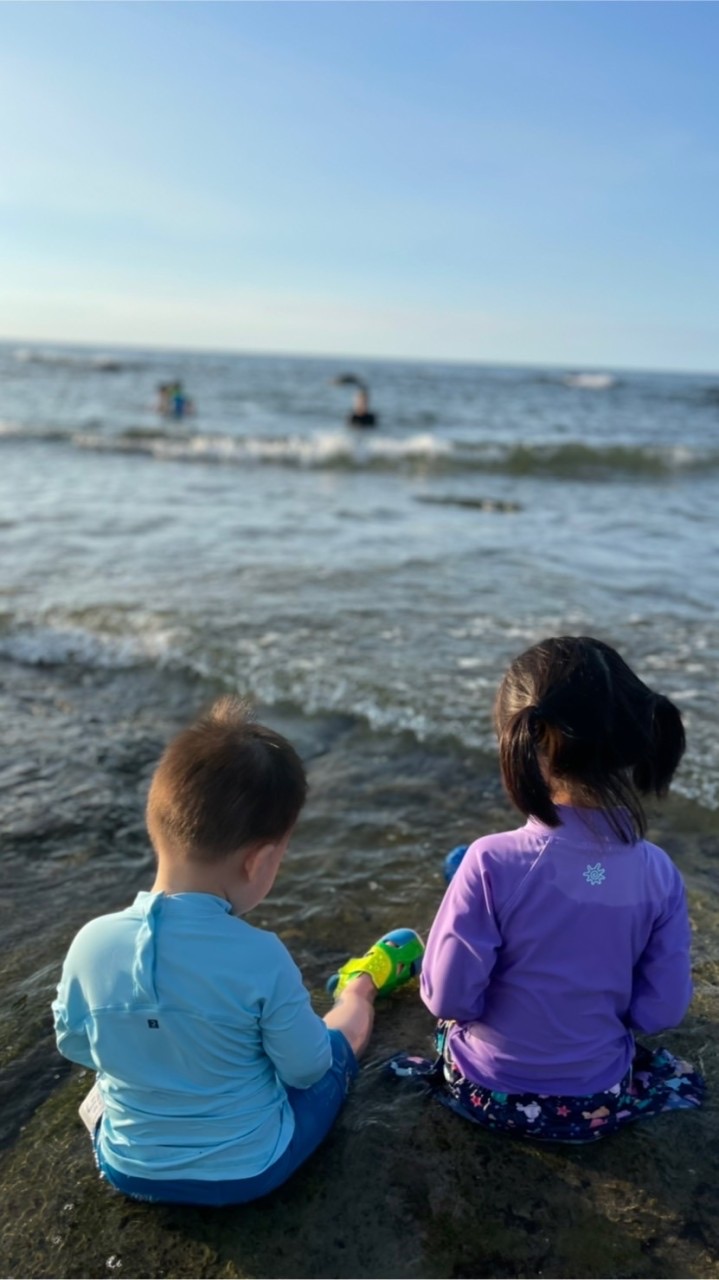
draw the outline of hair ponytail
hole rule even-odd
[[[654,694],[651,714],[650,745],[645,758],[638,762],[633,773],[634,782],[638,790],[645,794],[652,792],[658,796],[666,794],[673,776],[683,755],[686,743],[685,734],[680,712],[673,702],[663,695]]]
[[[552,800],[552,783],[559,783],[592,806],[601,807],[618,838],[630,845],[646,831],[646,818],[640,798],[646,794],[665,795],[686,746],[680,711],[669,699],[652,691],[608,644],[589,636],[547,638],[514,659],[501,683],[495,704],[495,723],[499,739],[501,772],[507,793],[519,810],[553,827],[560,825],[559,813]]]
[[[515,714],[501,730],[499,742],[500,765],[505,787],[511,799],[520,811],[534,816],[552,828],[561,824],[539,763],[537,751],[538,719],[536,707],[526,706]]]

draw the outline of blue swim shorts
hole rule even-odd
[[[165,1203],[217,1206],[246,1203],[261,1198],[281,1186],[312,1154],[328,1134],[338,1115],[359,1069],[354,1053],[342,1032],[330,1029],[332,1049],[332,1065],[324,1076],[314,1085],[306,1089],[287,1088],[286,1092],[295,1117],[295,1130],[288,1146],[278,1160],[266,1170],[252,1178],[218,1181],[178,1179],[164,1181],[127,1176],[110,1167],[102,1156],[95,1141],[96,1160],[101,1173],[115,1189],[135,1199]]]

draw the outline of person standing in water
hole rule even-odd
[[[178,380],[174,382],[158,384],[156,408],[160,416],[180,419],[194,412],[194,405],[192,401],[185,393],[182,382]]]
[[[356,392],[352,412],[347,418],[347,425],[358,428],[369,428],[377,425],[376,415],[370,410],[368,389],[365,383],[355,375],[347,374],[338,377],[333,380],[332,385],[339,385],[355,386]]]
[[[169,416],[169,395],[172,384],[162,382],[157,386],[156,393],[155,410],[161,416]]]

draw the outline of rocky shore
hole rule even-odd
[[[38,668],[4,662],[0,700],[7,750],[0,781],[2,1047],[0,1051],[0,1185],[3,1205],[2,1274],[17,1277],[719,1277],[718,1081],[719,911],[715,889],[716,817],[683,800],[671,800],[654,818],[650,834],[676,858],[688,885],[695,933],[697,995],[683,1027],[662,1037],[670,1049],[696,1062],[708,1077],[709,1098],[702,1112],[665,1115],[590,1148],[530,1147],[481,1132],[381,1072],[382,1061],[399,1047],[428,1048],[431,1021],[414,994],[403,990],[380,1007],[371,1053],[335,1131],[302,1171],[281,1191],[252,1207],[218,1210],[182,1210],[127,1202],[99,1181],[77,1107],[92,1078],[57,1056],[52,1043],[49,1008],[65,947],[84,919],[123,905],[150,880],[151,860],[143,826],[143,791],[165,739],[214,691],[158,670],[74,671],[71,666]],[[306,719],[285,708],[266,716],[296,740],[308,763],[312,796],[274,897],[259,909],[258,920],[282,935],[301,966],[320,1012],[327,1006],[323,979],[347,953],[398,923],[426,929],[441,893],[440,857],[453,843],[514,822],[502,795],[493,761],[417,745],[413,738],[374,735],[361,725],[339,717]]]

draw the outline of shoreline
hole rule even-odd
[[[719,1276],[719,1191],[716,1184],[719,978],[719,909],[714,900],[715,816],[678,796],[653,815],[649,835],[674,856],[686,880],[695,932],[696,999],[682,1027],[657,1039],[704,1070],[710,1087],[706,1105],[699,1112],[667,1114],[590,1147],[529,1147],[479,1130],[381,1073],[381,1062],[399,1047],[426,1051],[433,1022],[412,992],[401,992],[379,1007],[376,1031],[356,1087],[329,1139],[290,1183],[264,1201],[239,1209],[189,1210],[127,1202],[99,1181],[77,1108],[92,1079],[54,1051],[49,1007],[65,949],[81,922],[128,902],[149,877],[153,863],[143,824],[144,788],[165,740],[214,693],[213,687],[149,668],[120,671],[21,666],[3,660],[0,675],[10,676],[0,696],[12,760],[0,783],[3,863],[2,910],[3,1053],[0,1062],[0,1182],[5,1206],[4,1261],[7,1276],[409,1277],[473,1276],[642,1277]],[[301,717],[279,709],[260,710],[296,743],[308,764],[311,797],[277,889],[252,918],[282,936],[301,968],[319,1013],[329,1006],[323,979],[352,950],[399,923],[426,930],[442,892],[441,857],[454,843],[520,823],[506,803],[492,761],[373,732],[344,716]]]

